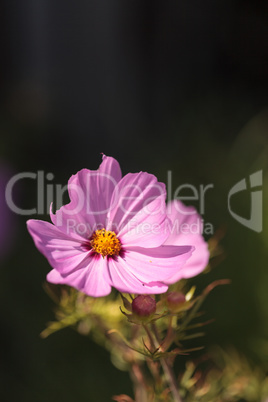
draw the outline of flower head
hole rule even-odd
[[[70,203],[60,208],[54,215],[51,211],[52,224],[38,220],[31,220],[27,222],[29,231],[39,251],[45,255],[53,269],[46,277],[49,282],[69,285],[91,296],[104,296],[110,293],[112,286],[122,292],[141,294],[153,294],[166,292],[168,286],[163,284],[178,273],[195,248],[189,245],[182,245],[164,244],[169,236],[167,229],[169,222],[166,212],[165,199],[166,193],[164,184],[157,181],[156,176],[143,172],[134,174],[130,173],[123,177],[118,162],[112,157],[103,156],[103,161],[97,171],[84,169],[71,177],[68,183],[68,188]]]

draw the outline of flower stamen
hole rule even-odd
[[[101,254],[103,258],[108,255],[111,256],[115,255],[119,255],[121,248],[121,244],[120,240],[116,236],[115,232],[111,231],[107,231],[107,230],[103,228],[104,229],[96,230],[93,235],[91,239],[90,244],[92,248],[96,253]]]

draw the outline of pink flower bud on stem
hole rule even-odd
[[[178,312],[184,309],[183,306],[185,304],[186,300],[185,296],[183,293],[173,291],[175,292],[172,292],[168,293],[166,299],[167,305],[170,311],[175,312],[173,313]]]
[[[155,299],[148,295],[138,295],[132,302],[132,312],[135,316],[141,320],[145,319],[146,320],[150,319],[155,313],[156,311],[156,303]]]

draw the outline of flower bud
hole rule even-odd
[[[184,305],[186,301],[185,296],[183,293],[174,291],[167,294],[167,298],[166,299],[167,305],[170,311],[174,312],[178,312],[182,310],[183,310],[183,305]]]
[[[132,310],[133,314],[134,314],[141,319],[147,319],[151,317],[156,311],[156,303],[155,299],[148,295],[138,295],[132,302]]]

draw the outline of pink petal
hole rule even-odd
[[[127,174],[118,184],[113,194],[108,220],[107,229],[116,231],[119,238],[126,247],[130,246],[157,247],[165,241],[168,235],[166,231],[167,220],[165,209],[165,201],[166,193],[164,184],[157,181],[156,177],[145,172],[141,172],[136,174]]]
[[[200,216],[193,207],[187,207],[179,201],[172,201],[167,206],[167,212],[172,224],[171,226],[172,232],[165,242],[165,245],[177,245],[190,244],[194,246],[195,250],[190,258],[186,263],[182,270],[164,283],[170,284],[176,282],[182,278],[189,278],[197,275],[202,272],[207,265],[209,260],[209,253],[207,244],[202,236],[203,224],[202,220]]]
[[[101,258],[97,259],[92,258],[88,265],[87,269],[79,270],[73,272],[67,276],[63,276],[55,269],[49,272],[47,276],[47,281],[51,283],[58,284],[63,284],[71,286],[84,293],[90,296],[96,297],[100,297],[108,295],[111,291],[111,285],[109,284],[107,266],[106,268],[107,261]]]
[[[182,269],[185,263],[191,255],[194,249],[192,246],[161,246],[157,248],[152,248],[130,247],[125,253],[123,257],[128,267],[128,270],[132,272],[138,279],[146,283],[154,281],[165,281],[176,274]]]
[[[87,239],[91,236],[93,231],[96,226],[96,222],[94,214],[85,213],[84,207],[78,205],[72,202],[63,206],[53,215],[51,204],[50,216],[51,220],[55,226],[59,228],[63,232],[67,235],[71,237],[81,241]],[[80,199],[83,200],[83,197]]]
[[[100,174],[104,176],[107,180],[100,182],[101,185],[100,190],[101,193],[103,198],[105,198],[105,204],[108,208],[110,204],[113,192],[117,184],[121,179],[122,175],[119,163],[114,159],[114,158],[103,155],[103,160],[99,168],[99,170]]]
[[[109,272],[112,286],[121,292],[141,294],[154,294],[163,293],[167,291],[168,287],[162,283],[155,281],[151,281],[150,283],[146,283],[138,279],[135,275],[129,268],[129,264],[120,257],[116,260],[110,259],[108,263],[109,265]]]
[[[209,253],[208,248],[206,243],[204,241],[204,243],[197,245],[196,244],[196,249],[193,253],[192,257],[187,261],[181,273],[182,274],[181,278],[190,278],[195,276],[201,273],[205,268],[208,264],[209,260]],[[172,279],[173,284],[175,279],[176,283],[179,279],[177,279],[175,275]]]
[[[60,272],[66,275],[76,269],[81,264],[86,265],[85,259],[88,259],[89,251],[84,249],[81,243],[63,233],[56,227],[48,222],[36,220],[29,220],[27,223],[29,232],[32,236],[36,246],[41,253],[47,258],[51,266]]]
[[[106,218],[113,192],[118,182],[121,178],[121,172],[119,164],[115,159],[104,155],[103,160],[98,170],[93,170],[83,169],[69,179],[68,186],[68,190],[71,202],[58,210],[55,215],[51,214],[51,219],[54,224],[66,233],[78,238],[82,237],[88,239],[96,229],[100,229],[106,226]]]
[[[55,284],[64,284],[64,280],[67,278],[62,277],[60,273],[54,269],[53,269],[48,273],[46,278],[48,282]]]
[[[92,261],[88,270],[86,280],[83,289],[80,289],[86,294],[95,297],[100,297],[108,295],[111,291],[110,277],[109,277],[107,265],[107,259],[102,257],[96,256],[94,261]]]
[[[173,200],[167,204],[167,215],[172,223],[171,227],[171,233],[168,240],[178,240],[179,236],[185,240],[187,239],[187,236],[191,236],[192,240],[193,236],[197,239],[203,238],[202,236],[203,226],[203,222],[201,216],[197,212],[195,208],[191,206],[186,206],[181,202],[177,200]],[[184,244],[190,244],[185,242],[184,242]]]
[[[38,248],[49,242],[58,242],[62,245],[70,246],[71,247],[75,247],[81,243],[80,241],[69,236],[62,232],[56,227],[52,224],[48,222],[44,221],[31,219],[27,221],[27,227],[29,232],[32,236],[35,243]]]

